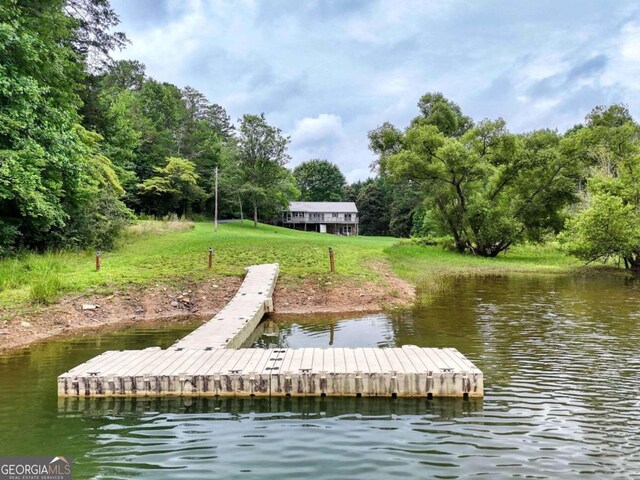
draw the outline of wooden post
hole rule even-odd
[[[329,247],[329,253],[330,267],[331,273],[335,273],[335,269],[334,252],[332,248],[333,247]]]
[[[213,247],[210,247],[209,249],[208,268],[211,269],[212,269],[213,263],[213,257],[214,251]]]
[[[96,263],[95,261],[96,267],[96,271],[99,271],[101,268],[101,254],[100,250],[97,250],[96,253]]]

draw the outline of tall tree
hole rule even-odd
[[[355,200],[358,209],[359,223],[359,234],[363,235],[380,236],[389,234],[390,215],[388,191],[383,179],[379,177],[375,179],[368,179],[361,184]]]
[[[440,231],[451,235],[454,248],[460,252],[467,251],[478,255],[494,257],[511,245],[526,238],[538,239],[544,232],[558,228],[562,223],[562,208],[575,200],[577,184],[582,171],[580,164],[560,154],[558,150],[559,138],[555,132],[541,131],[525,135],[514,135],[507,132],[504,120],[482,122],[467,130],[458,138],[459,128],[449,129],[449,136],[442,131],[442,127],[428,122],[413,122],[404,135],[402,150],[388,158],[382,166],[383,172],[395,179],[409,181],[420,191],[427,206],[435,213]]]
[[[110,4],[110,0],[65,0],[64,5],[66,13],[76,21],[72,39],[72,45],[75,51],[83,58],[86,65],[90,71],[101,70],[111,64],[111,51],[124,47],[128,40],[124,33],[112,30],[120,23],[118,16]]]
[[[82,76],[82,65],[72,47],[74,22],[63,14],[59,0],[45,0],[38,2],[0,2],[0,58],[0,181],[0,255],[18,243],[43,247],[48,245],[52,229],[63,230],[69,217],[65,210],[63,200],[74,188],[82,175],[77,163],[83,152],[82,143],[73,126],[80,120],[77,111],[81,101],[77,94]]]
[[[460,137],[471,128],[473,127],[473,122],[471,118],[463,114],[459,106],[455,103],[447,99],[439,92],[424,94],[417,103],[422,115],[415,118],[412,123],[414,125],[435,125],[443,135],[451,137]]]
[[[570,253],[588,262],[613,259],[623,262],[626,268],[640,271],[640,127],[632,118],[625,105],[613,105],[609,107],[596,107],[587,117],[585,126],[571,131],[563,140],[563,150],[568,157],[578,162],[586,162],[590,167],[590,173],[580,211],[568,223],[567,229],[560,237],[563,246]]]
[[[146,180],[139,185],[142,195],[148,199],[145,204],[148,211],[159,214],[174,213],[185,215],[190,213],[193,205],[203,199],[204,191],[198,184],[199,176],[196,171],[196,167],[194,163],[182,158],[172,157],[167,159],[167,164],[163,167],[155,167],[156,175]]]
[[[238,145],[238,157],[245,181],[244,190],[253,210],[254,227],[257,227],[259,211],[270,212],[285,207],[289,198],[297,193],[295,182],[289,170],[284,167],[290,158],[287,152],[289,138],[284,136],[280,129],[269,125],[266,120],[265,115],[244,115],[240,122]]]
[[[345,198],[346,179],[340,170],[338,166],[326,160],[318,159],[313,159],[302,163],[295,167],[293,173],[296,179],[298,187],[301,193],[300,199],[306,201],[343,201]]]

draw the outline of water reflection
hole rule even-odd
[[[58,410],[59,414],[104,415],[118,416],[148,414],[212,414],[212,418],[219,417],[223,418],[257,414],[270,414],[270,418],[283,414],[289,418],[328,417],[352,415],[363,418],[372,417],[393,419],[397,415],[425,415],[444,420],[482,412],[483,404],[481,399],[473,399],[438,398],[429,400],[421,398],[368,398],[348,397],[344,398],[324,397],[292,397],[198,398],[159,397],[161,398],[98,398],[91,399],[79,398],[62,398],[58,400]]]
[[[520,477],[543,478],[633,478],[640,469],[640,282],[622,277],[513,277],[454,279],[415,310],[385,314],[284,319],[276,317],[252,342],[258,346],[397,346],[412,344],[427,347],[456,346],[485,372],[485,399],[477,400],[355,398],[133,399],[56,399],[55,376],[105,350],[169,345],[194,326],[131,329],[121,332],[49,342],[0,359],[0,453],[5,455],[62,454],[74,457],[75,478],[302,478],[450,478],[480,476],[488,478]]]

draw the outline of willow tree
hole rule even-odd
[[[456,251],[490,257],[494,257],[516,243],[528,238],[539,239],[545,232],[559,229],[562,224],[562,208],[575,200],[581,169],[580,165],[559,152],[559,136],[553,131],[539,131],[524,135],[510,134],[503,120],[484,121],[474,126],[463,117],[464,122],[452,121],[451,115],[444,115],[444,128],[440,129],[437,119],[426,121],[414,120],[401,139],[401,147],[398,152],[383,158],[380,164],[381,170],[393,179],[406,181],[421,193],[425,207],[431,212],[436,236],[449,235]]]

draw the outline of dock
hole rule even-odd
[[[423,348],[408,345],[398,348],[277,348],[268,349],[239,348],[255,329],[265,313],[273,310],[272,296],[278,274],[278,264],[249,266],[244,282],[233,299],[212,319],[165,350],[155,347],[140,350],[108,351],[58,376],[58,396],[63,397],[276,397],[303,396],[378,397],[457,397],[470,398],[483,396],[483,373],[455,348]]]
[[[170,349],[204,349],[239,348],[247,339],[255,329],[262,319],[265,313],[273,311],[273,302],[272,298],[279,272],[279,264],[265,264],[248,267],[244,281],[233,299],[212,319],[174,344]]]

